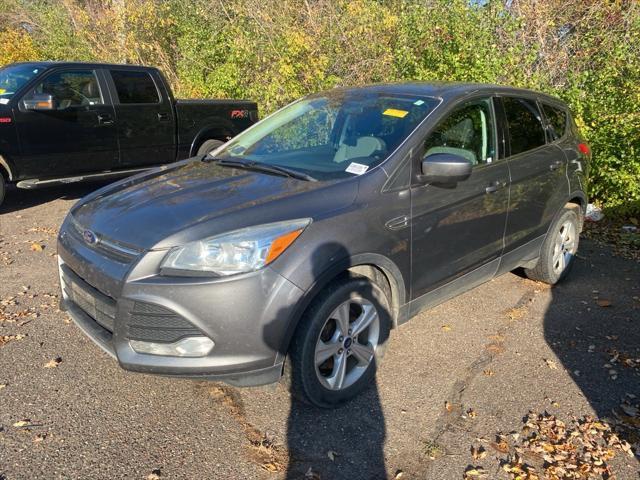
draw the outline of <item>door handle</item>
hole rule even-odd
[[[98,123],[101,125],[106,125],[104,126],[113,125],[114,121],[111,115],[107,114],[98,114],[97,119],[98,117]]]
[[[162,112],[157,114],[157,117],[159,121],[165,121],[169,120],[169,114],[165,112]]]
[[[557,170],[557,169],[561,167],[563,162],[561,161],[556,161],[556,162],[551,163],[549,167],[551,171]]]

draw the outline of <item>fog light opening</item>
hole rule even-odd
[[[201,357],[206,355],[214,348],[214,342],[208,337],[201,336],[199,337],[190,337],[184,338],[174,343],[158,343],[135,340],[129,340],[131,346],[137,353],[166,356],[189,357]]]

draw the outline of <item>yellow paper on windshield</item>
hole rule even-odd
[[[383,113],[385,115],[391,116],[399,118],[403,118],[410,112],[403,110],[396,109],[388,108],[390,109],[386,109]]]
[[[6,93],[6,90],[2,88],[0,88],[0,94],[2,94]]]

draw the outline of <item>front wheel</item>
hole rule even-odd
[[[530,279],[550,284],[556,284],[565,278],[573,265],[578,248],[579,241],[580,223],[578,211],[579,206],[565,207],[553,223],[541,248],[540,256],[537,265],[531,269],[525,269],[525,273]]]
[[[352,398],[374,383],[377,366],[382,359],[391,324],[388,299],[383,290],[369,279],[362,277],[351,277],[331,284],[312,304],[301,320],[292,343],[287,364],[293,393],[304,401],[323,408],[334,407]]]

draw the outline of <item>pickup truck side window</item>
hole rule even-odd
[[[490,98],[469,102],[456,109],[436,127],[427,138],[425,142],[425,154],[448,153],[461,156],[474,165],[490,163],[495,159],[495,133]]]
[[[546,138],[541,116],[535,101],[522,98],[504,97],[503,102],[509,133],[511,149],[511,155],[515,155],[545,145]]]
[[[144,71],[118,70],[111,70],[110,73],[114,82],[120,104],[155,104],[160,103],[160,97],[155,83],[149,73]]]
[[[54,106],[55,110],[64,110],[73,107],[96,105],[101,105],[104,103],[102,94],[95,73],[91,70],[66,70],[53,73],[49,75],[29,93],[24,98],[29,99],[35,95],[47,94],[53,96]]]

